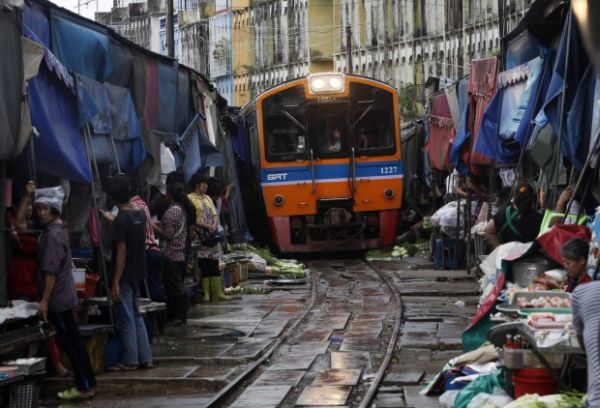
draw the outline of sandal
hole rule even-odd
[[[109,367],[108,366],[107,371],[117,372],[115,371],[134,371],[138,369],[138,366],[131,365],[127,365],[120,363],[115,366]]]
[[[85,394],[80,391],[75,387],[70,388],[70,389],[57,393],[58,398],[62,400],[69,401],[75,401],[82,400],[94,397],[96,393]]]
[[[154,369],[156,367],[152,361],[151,361],[144,363],[140,364],[139,368],[142,369]]]

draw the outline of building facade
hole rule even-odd
[[[286,0],[260,0],[234,6],[233,61],[234,102],[239,106],[268,88],[284,81],[311,73],[330,70],[341,72],[351,72],[376,78],[400,89],[409,88],[416,95],[420,94],[426,79],[432,76],[456,80],[469,73],[470,60],[500,55],[500,37],[513,29],[530,6],[532,0]],[[348,46],[350,42],[352,66],[348,65]]]
[[[166,42],[166,7],[165,0],[148,0],[144,2],[137,2],[133,0],[120,0],[109,13],[96,13],[96,20],[110,27],[124,37],[139,45],[152,51],[166,55],[167,51]],[[215,0],[174,0],[174,23],[175,57],[182,63],[209,77],[209,62],[210,58],[209,45],[209,18],[217,13]]]

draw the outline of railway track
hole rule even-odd
[[[369,263],[356,260],[345,261],[314,261],[309,263],[311,271],[311,295],[305,312],[288,326],[259,359],[250,365],[207,403],[205,407],[222,407],[227,406],[237,408],[256,406],[258,396],[264,392],[264,406],[294,407],[299,406],[340,405],[365,408],[371,405],[391,360],[402,322],[399,292],[385,274]]]

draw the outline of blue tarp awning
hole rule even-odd
[[[176,122],[178,71],[178,67],[176,63],[169,63],[157,62],[157,69],[158,80],[157,85],[158,89],[157,107],[157,115],[155,121],[154,129],[161,132],[172,133],[177,133]]]
[[[51,37],[51,50],[68,69],[74,72],[96,80],[102,82],[110,77],[114,68],[114,60],[113,51],[105,28],[97,24],[86,24],[80,19],[73,21],[71,16],[52,7],[50,11]]]
[[[464,161],[462,153],[464,144],[468,141],[471,136],[471,134],[468,128],[468,119],[470,115],[470,105],[466,103],[464,109],[461,115],[460,124],[453,142],[450,148],[450,161],[451,167],[457,170],[459,174],[464,175],[468,173],[469,167],[465,161]]]
[[[537,57],[542,57],[547,54],[547,49],[542,42],[527,31],[523,31],[507,43],[506,56],[506,70],[510,70],[528,62]]]
[[[197,114],[180,137],[178,142],[180,151],[183,155],[182,166],[186,180],[190,179],[194,173],[204,168],[211,167],[219,167],[225,165],[225,160],[222,154],[210,141],[203,133],[201,124],[201,120],[205,120],[201,114]]]
[[[77,80],[77,90],[81,126],[89,122],[92,135],[92,146],[96,160],[101,163],[110,163],[116,166],[116,159],[123,170],[134,170],[141,165],[146,155],[142,138],[141,125],[136,113],[129,89],[95,81],[78,75]],[[116,158],[112,145],[111,136],[114,142],[116,153]]]
[[[573,18],[569,16],[562,33],[559,47],[544,105],[542,109],[535,118],[536,126],[542,128],[549,122],[553,128],[556,135],[560,133],[560,110],[563,97],[565,97],[565,114],[571,110],[575,96],[575,92],[583,77],[588,64],[588,58],[580,39],[579,31]],[[565,117],[563,124],[562,134],[560,138],[561,142],[561,152],[567,152],[571,149],[568,131],[568,128]],[[565,73],[565,63],[568,58],[568,72]],[[565,84],[566,80],[566,95],[562,95]],[[571,31],[570,38],[570,46],[568,45],[569,31]],[[570,136],[579,138],[579,136],[575,133]],[[567,56],[567,48],[569,48],[569,52]]]
[[[32,123],[39,133],[39,137],[35,138],[34,143],[37,170],[42,173],[79,182],[90,183],[92,179],[90,169],[86,158],[85,151],[79,131],[78,120],[77,99],[73,88],[68,85],[74,85],[74,80],[56,58],[46,48],[44,57],[45,63],[41,64],[38,75],[28,83],[28,92]]]
[[[521,147],[527,140],[532,130],[530,123],[533,110],[532,106],[536,104],[536,99],[544,67],[544,59],[537,57],[529,62],[499,74],[497,91],[487,108],[483,118],[475,150],[476,151],[493,160],[505,163],[510,163],[516,161],[520,154]]]
[[[591,145],[593,124],[592,120],[595,102],[594,98],[597,74],[590,63],[576,91],[572,105],[567,116],[566,125],[568,135],[565,140],[561,140],[561,154],[569,160],[578,171],[582,169],[587,158],[589,150],[595,147]]]

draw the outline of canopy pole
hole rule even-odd
[[[6,162],[3,160],[0,164],[0,272],[0,307],[6,307],[9,305],[8,292],[7,259],[7,247],[6,243],[7,239],[6,216],[6,207],[4,202],[6,195]]]
[[[122,172],[119,160],[117,154],[116,146],[114,140],[112,133],[111,133],[109,137],[110,137],[111,145],[114,157],[115,162],[117,169],[117,173],[122,174]]]
[[[567,37],[566,54],[564,70],[565,74],[565,79],[563,83],[561,100],[559,124],[559,130],[557,144],[557,149],[556,162],[554,176],[554,186],[552,199],[552,203],[556,202],[558,194],[558,187],[561,158],[561,146],[562,134],[564,126],[565,107],[566,101],[567,83],[566,76],[568,75],[571,33],[572,31],[572,23],[571,25],[572,13],[570,9],[567,19]]]
[[[99,237],[99,250],[100,254],[99,259],[99,265],[102,275],[107,298],[110,324],[114,327],[114,319],[112,307],[112,300],[110,296],[110,287],[106,265],[104,257],[105,251],[102,235],[102,223],[98,214],[98,201],[96,191],[96,177],[100,178],[96,159],[92,148],[91,139],[91,133],[90,126],[87,122],[84,129],[85,145],[87,155],[88,163],[92,172],[91,191],[92,189],[93,218],[94,216],[98,227]]]

